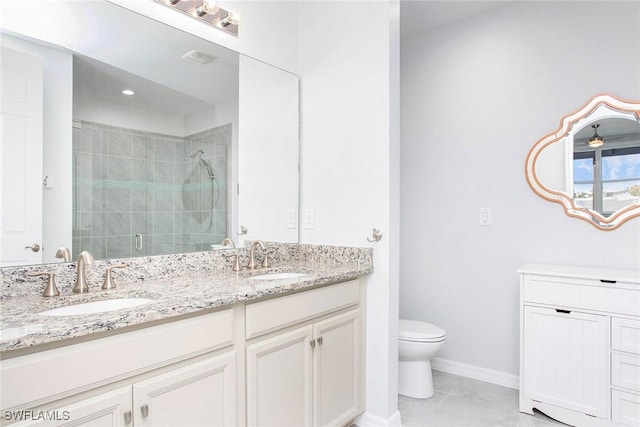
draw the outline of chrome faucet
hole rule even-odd
[[[84,293],[90,291],[87,284],[86,273],[86,265],[92,265],[94,262],[94,258],[90,253],[86,251],[82,251],[79,256],[77,264],[77,272],[76,283],[73,289],[73,293]]]
[[[58,258],[63,259],[63,262],[70,262],[71,260],[71,256],[70,251],[68,248],[64,247],[60,247],[55,254],[55,257]]]
[[[266,247],[263,241],[259,240],[255,240],[251,245],[250,250],[249,260],[247,265],[247,269],[251,269],[251,270],[256,268],[255,261],[255,251],[257,246],[260,246],[264,254],[264,258],[263,260],[262,267],[266,268],[269,267],[268,259],[267,254]]]
[[[227,237],[220,243],[224,246],[228,245],[229,243],[234,250],[233,253],[228,256],[235,256],[233,265],[232,270],[237,272],[241,270],[239,258],[240,258],[238,253],[236,249],[235,243],[231,239]]]

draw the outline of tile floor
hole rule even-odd
[[[553,425],[560,426],[564,425],[538,412],[533,416],[518,412],[518,391],[513,389],[450,374],[434,371],[434,387],[436,391],[435,395],[428,399],[415,399],[399,396],[399,409],[403,426],[450,427],[548,427]]]

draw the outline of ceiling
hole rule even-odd
[[[442,0],[438,1],[426,0],[401,0],[400,7],[401,39],[414,37],[418,35],[480,15],[520,0],[488,1],[466,0],[468,1],[454,0]]]

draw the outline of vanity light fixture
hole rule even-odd
[[[155,0],[155,1],[173,9],[188,15],[200,21],[215,27],[216,28],[236,36],[238,35],[239,19],[238,14],[224,9],[218,6],[214,0]]]
[[[238,25],[239,18],[237,14],[232,12],[229,12],[225,18],[224,18],[220,21],[220,25],[225,28],[229,26],[230,25]]]
[[[219,8],[207,0],[202,0],[202,2],[194,11],[194,12],[197,16],[201,18],[206,15],[208,14],[213,15],[219,10]]]
[[[600,125],[599,124],[595,124],[590,127],[594,128],[594,134],[587,142],[588,146],[592,148],[596,148],[601,146],[605,143],[604,142],[603,138],[598,134],[597,130]]]

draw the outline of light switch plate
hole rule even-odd
[[[314,210],[312,209],[305,209],[304,212],[304,217],[303,221],[305,230],[306,229],[314,229]]]
[[[287,212],[287,228],[289,229],[293,229],[297,228],[297,220],[296,209],[288,209]]]
[[[489,226],[492,224],[491,217],[491,209],[489,208],[481,208],[480,211],[480,225],[483,226]]]

